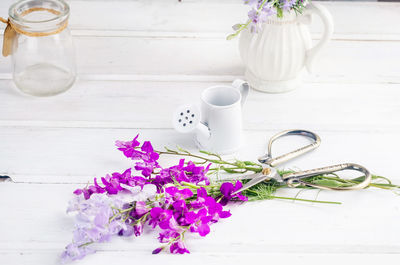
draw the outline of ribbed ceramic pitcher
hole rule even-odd
[[[301,74],[305,66],[311,73],[316,56],[327,43],[333,34],[333,20],[328,10],[320,4],[310,3],[305,9],[302,14],[297,14],[293,11],[284,13],[284,18],[272,17],[266,22],[262,26],[258,33],[252,33],[248,30],[242,32],[239,43],[240,53],[246,67],[246,71],[245,75],[247,80],[252,87],[257,90],[270,93],[280,93],[289,91],[298,87],[302,81]],[[324,27],[324,31],[321,38],[317,44],[313,47],[309,29],[311,22],[312,14],[316,14],[321,17]]]

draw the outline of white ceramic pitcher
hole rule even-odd
[[[262,27],[258,33],[252,33],[248,30],[242,32],[239,43],[240,53],[246,67],[246,71],[245,76],[251,87],[260,91],[271,93],[279,93],[289,91],[294,89],[300,85],[302,80],[301,73],[305,66],[311,73],[315,57],[327,43],[333,34],[333,20],[328,10],[320,4],[314,3],[309,3],[306,7],[302,14],[296,14],[294,11],[285,13],[283,18],[270,18]],[[324,27],[324,31],[320,41],[312,48],[312,41],[308,27],[311,22],[311,14],[316,14],[321,17]]]

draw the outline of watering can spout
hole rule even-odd
[[[175,130],[181,133],[195,133],[199,142],[208,142],[211,135],[209,127],[201,121],[201,114],[200,110],[197,106],[193,105],[185,105],[178,107],[173,116],[173,123]]]

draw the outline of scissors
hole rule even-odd
[[[319,147],[321,143],[321,138],[316,134],[310,131],[297,129],[295,130],[287,130],[274,135],[269,141],[267,154],[266,154],[258,159],[259,162],[266,165],[261,172],[244,176],[238,179],[246,179],[250,180],[240,189],[231,194],[234,195],[248,189],[253,186],[265,181],[274,180],[281,184],[285,184],[289,187],[294,188],[301,186],[306,186],[326,190],[357,190],[362,189],[368,186],[372,180],[372,176],[366,168],[360,165],[352,163],[347,163],[297,172],[284,174],[281,176],[275,168],[278,165],[293,159],[309,152]],[[305,178],[342,171],[345,170],[351,170],[358,171],[364,174],[365,178],[362,182],[350,186],[340,187],[330,187],[307,182],[303,180]],[[297,135],[309,138],[314,142],[289,153],[273,158],[272,155],[272,146],[274,141],[282,137],[293,135]]]

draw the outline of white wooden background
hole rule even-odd
[[[140,133],[142,139],[150,139],[157,147],[178,145],[195,150],[190,135],[180,136],[171,129],[170,118],[173,108],[182,103],[196,101],[202,89],[215,84],[225,83],[242,76],[243,68],[237,50],[237,41],[225,41],[232,25],[243,20],[247,11],[238,0],[185,0],[182,4],[174,0],[90,1],[69,0],[72,10],[70,25],[77,45],[79,80],[68,93],[54,98],[38,99],[21,95],[15,90],[10,73],[10,58],[0,58],[0,175],[10,176],[14,182],[0,182],[0,265],[57,264],[59,255],[71,238],[72,219],[65,214],[67,201],[72,198],[71,191],[95,177],[131,166],[113,146],[115,139],[127,140]],[[304,169],[342,162],[357,162],[364,165],[376,174],[384,175],[400,183],[399,165],[400,129],[400,3],[329,2],[325,4],[333,14],[336,26],[334,38],[319,60],[316,74],[307,76],[303,87],[289,94],[271,95],[252,91],[244,111],[247,145],[235,157],[253,159],[264,152],[267,138],[282,129],[299,128],[316,130],[324,141],[319,150],[288,165]],[[205,238],[192,238],[187,241],[192,255],[178,256],[163,254],[155,256],[149,253],[158,245],[154,233],[132,240],[120,239],[99,246],[99,252],[76,264],[226,264],[261,263],[336,264],[340,262],[355,262],[397,264],[400,257],[400,198],[392,192],[372,189],[358,192],[320,192],[318,199],[344,202],[341,206],[307,204],[282,201],[267,201],[232,207],[233,216],[213,226],[211,234]],[[291,138],[280,143],[281,150],[290,150],[296,142]],[[1,0],[0,14],[6,16],[11,0]],[[318,37],[321,27],[317,19],[312,28],[313,36]],[[315,191],[306,191],[300,196],[315,199]],[[294,191],[286,190],[279,195],[294,195]]]

